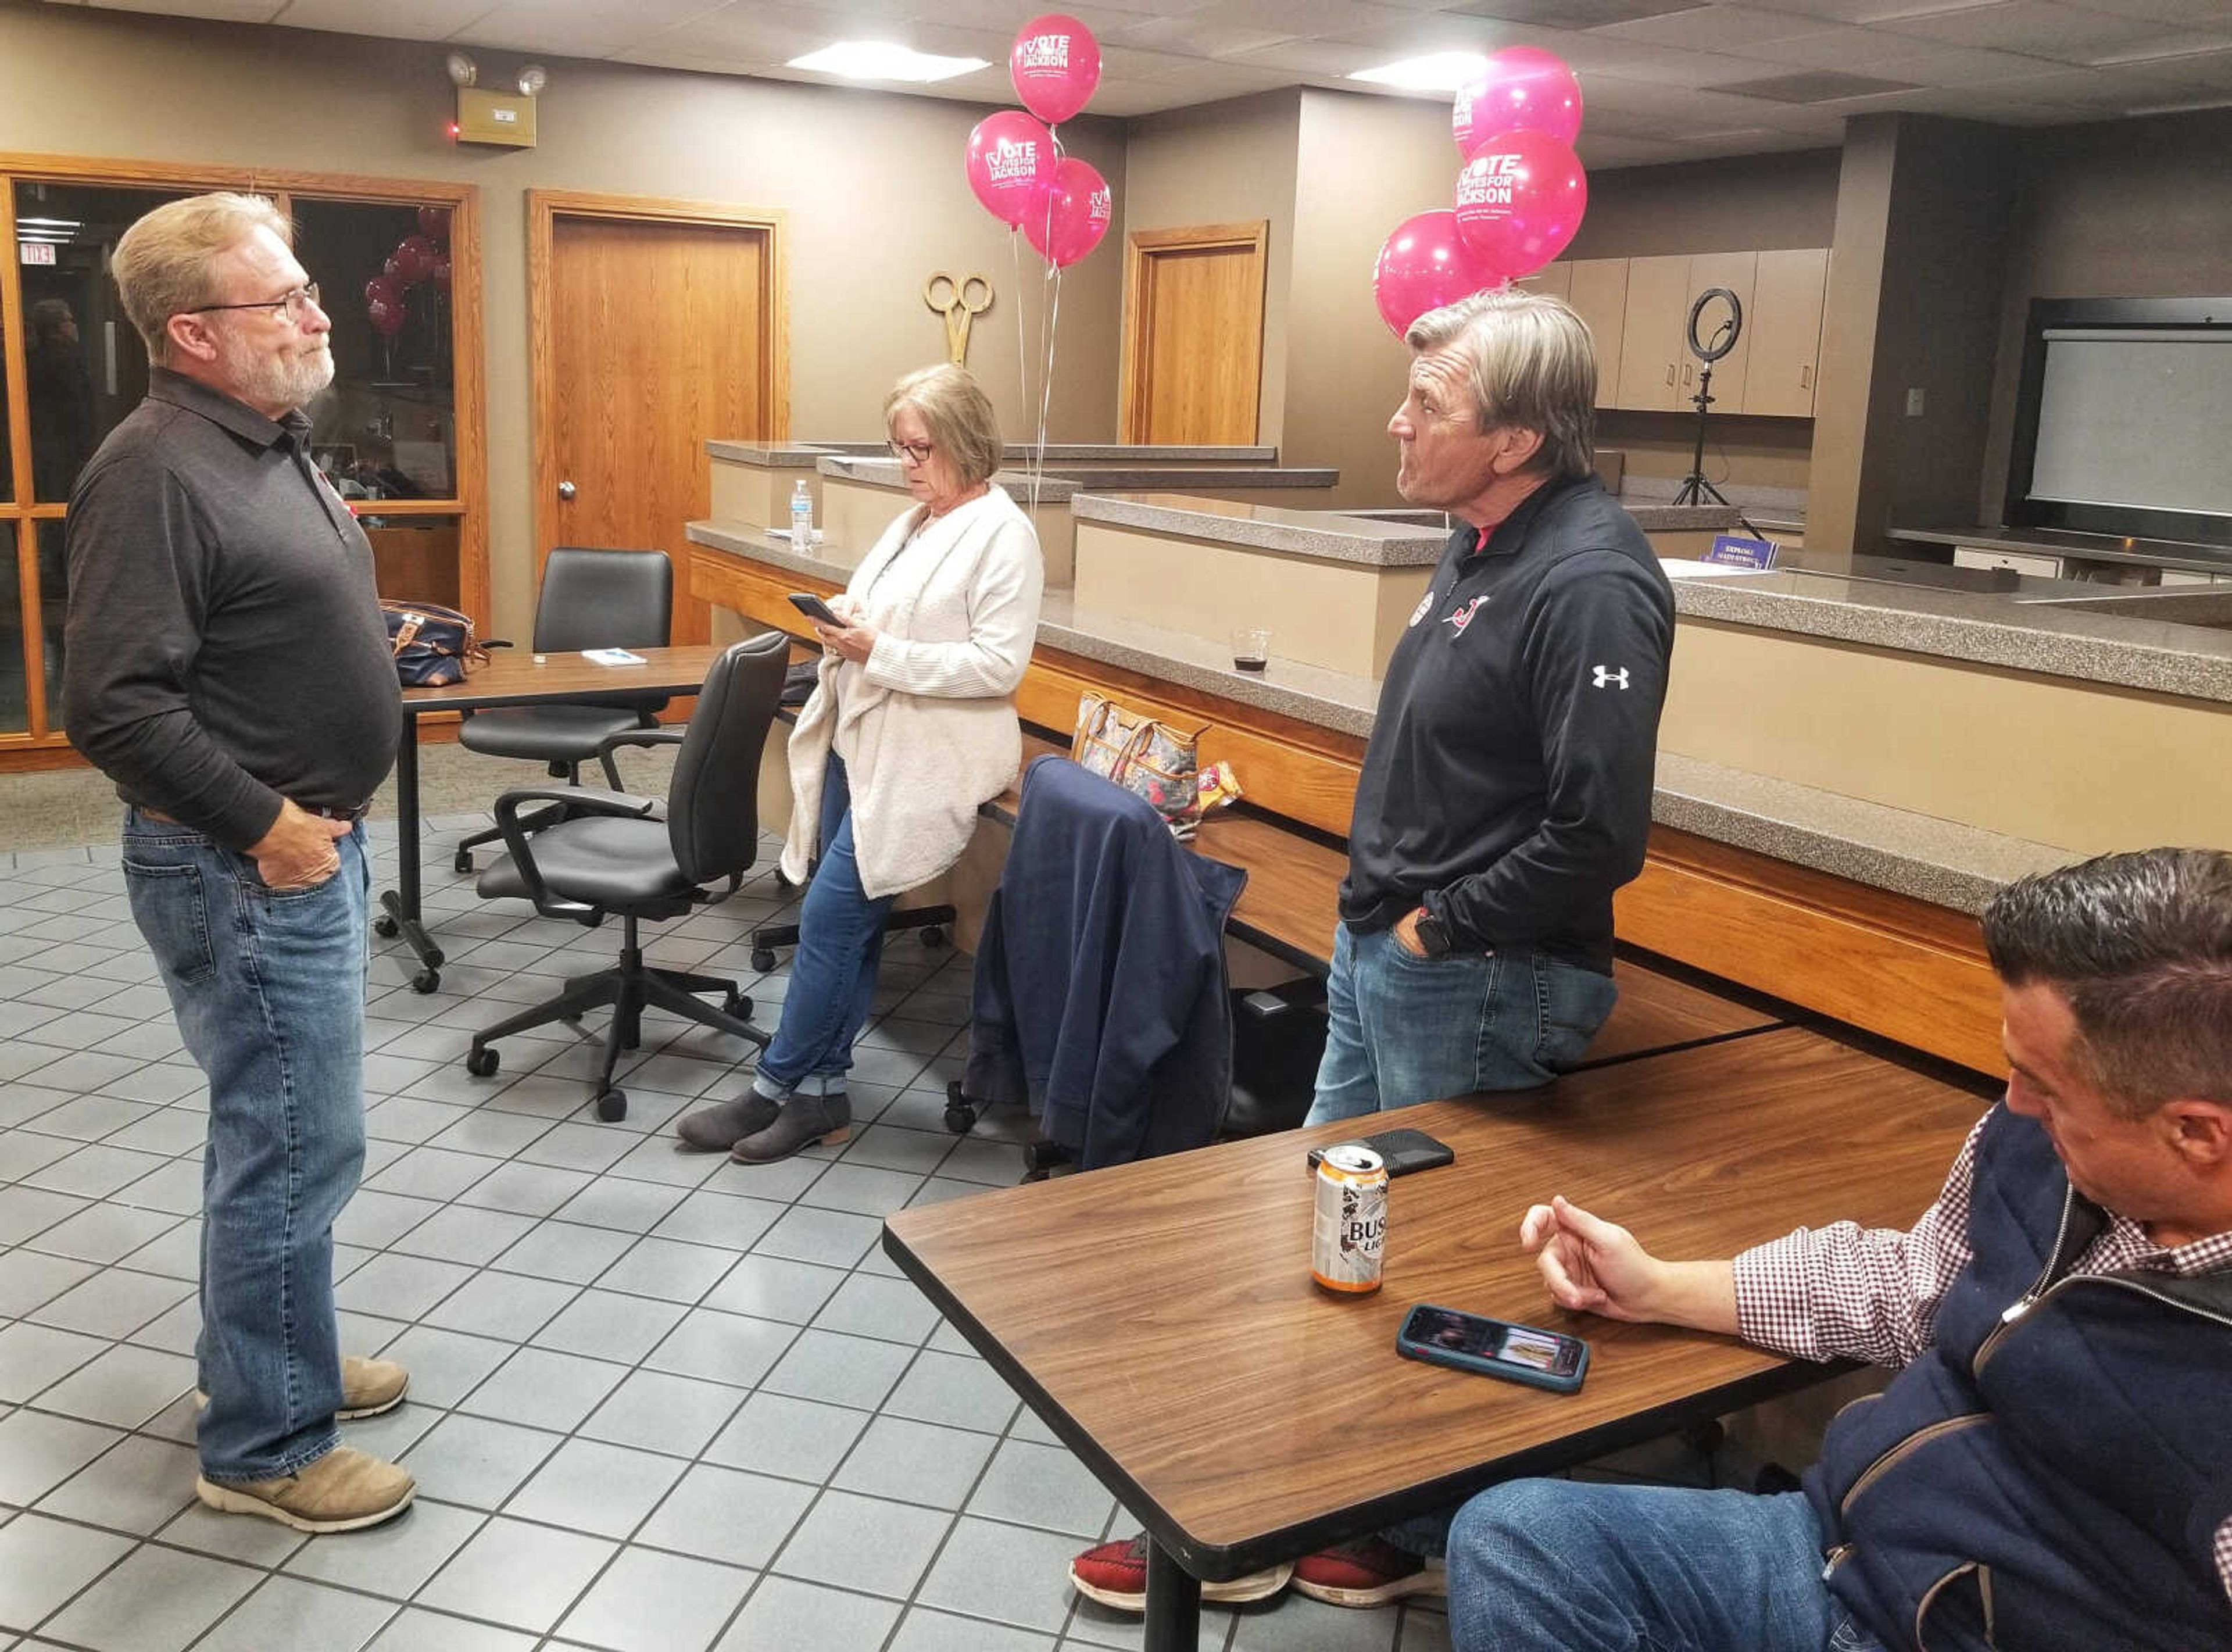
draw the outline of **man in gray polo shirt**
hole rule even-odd
[[[414,1489],[406,1471],[338,1442],[337,1420],[385,1411],[401,1401],[407,1378],[398,1365],[341,1355],[333,1290],[333,1224],[355,1189],[364,1156],[362,1050],[368,868],[360,817],[396,751],[401,713],[366,538],[310,461],[303,405],[332,380],[328,321],[291,249],[291,226],[262,198],[220,194],[165,204],[127,230],[112,261],[123,305],[149,350],[150,391],[81,473],[67,518],[69,584],[64,703],[71,742],[114,781],[126,807],[122,860],[133,913],[159,964],[185,1046],[210,1081],[198,1338],[200,1500],[319,1532],[370,1526],[401,1512]]]

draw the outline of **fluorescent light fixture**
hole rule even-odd
[[[841,42],[788,61],[788,67],[856,80],[924,83],[938,81],[989,67],[989,60],[973,57],[942,56],[920,53],[905,46],[886,42]]]
[[[16,220],[19,228],[29,227],[45,228],[65,230],[75,230],[82,227],[82,221],[36,217],[19,217]]]
[[[1424,93],[1455,92],[1469,79],[1479,74],[1485,64],[1483,55],[1473,52],[1449,51],[1402,60],[1352,74],[1346,78]]]

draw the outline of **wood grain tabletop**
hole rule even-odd
[[[1722,1257],[1807,1222],[1909,1226],[1933,1199],[1963,1135],[1988,1105],[1976,1096],[1811,1033],[1788,1027],[1568,1075],[1540,1092],[1432,1104],[1375,1116],[1370,1129],[1416,1126],[1453,1146],[1457,1163],[1392,1183],[1384,1289],[1363,1299],[1337,1299],[1310,1283],[1308,1145],[1361,1133],[1353,1124],[1294,1131],[905,1210],[886,1221],[885,1248],[1191,1573],[1223,1579],[1458,1498],[1494,1480],[1571,1464],[1826,1375],[1721,1338],[1564,1313],[1554,1307],[1515,1233],[1527,1205],[1559,1192],[1627,1227],[1666,1258]],[[1424,1301],[1581,1335],[1593,1345],[1586,1384],[1569,1397],[1407,1361],[1393,1351],[1403,1312]]]

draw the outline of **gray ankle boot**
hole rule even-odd
[[[826,1095],[795,1094],[782,1104],[779,1115],[768,1126],[735,1143],[730,1156],[741,1163],[768,1163],[788,1157],[805,1147],[821,1143],[837,1143],[849,1137],[850,1114],[848,1098],[842,1092]]]
[[[749,1089],[736,1098],[687,1114],[677,1125],[677,1134],[685,1147],[698,1151],[728,1152],[743,1139],[767,1129],[776,1118],[782,1105]]]

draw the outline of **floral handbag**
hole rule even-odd
[[[1081,766],[1134,793],[1155,808],[1180,839],[1191,837],[1200,819],[1198,742],[1207,725],[1187,733],[1154,718],[1128,714],[1109,699],[1090,693],[1080,696],[1071,755]]]

